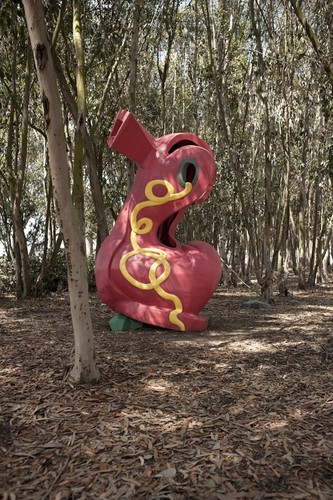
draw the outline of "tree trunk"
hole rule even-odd
[[[264,224],[263,247],[263,261],[265,272],[261,289],[262,298],[267,302],[270,302],[272,298],[272,290],[274,274],[274,268],[271,256],[271,244],[270,237],[272,218],[271,200],[272,192],[272,169],[270,157],[270,141],[271,143],[270,135],[269,112],[268,103],[266,97],[263,97],[265,110],[265,139],[264,143],[265,147],[265,219]]]
[[[298,252],[299,256],[298,265],[298,287],[301,291],[306,289],[306,276],[305,272],[306,266],[306,242],[305,219],[306,190],[305,187],[305,174],[303,170],[302,174],[300,186],[299,204],[298,225]]]
[[[332,217],[328,224],[328,228],[326,233],[327,233],[325,241],[323,245],[323,250],[321,258],[322,264],[322,274],[324,279],[327,280],[329,279],[331,272],[331,266],[330,268],[331,260],[331,253],[330,248],[332,237]]]
[[[26,237],[24,230],[24,225],[21,206],[24,186],[26,167],[28,140],[28,114],[30,91],[32,64],[32,58],[30,48],[28,48],[26,68],[25,84],[23,100],[22,115],[21,138],[20,158],[16,180],[16,186],[13,204],[13,219],[15,231],[15,238],[17,243],[16,247],[20,253],[21,272],[23,289],[22,290],[22,297],[29,297],[31,294],[31,281],[30,264]]]
[[[262,37],[260,25],[256,10],[254,6],[254,0],[249,0],[249,6],[252,28],[255,39],[257,51],[259,80],[258,92],[263,105],[264,137],[264,166],[265,188],[265,208],[264,212],[265,216],[264,222],[263,243],[263,256],[264,274],[261,284],[261,294],[264,301],[269,302],[272,297],[272,290],[274,274],[274,268],[271,255],[271,235],[272,213],[272,205],[271,201],[272,195],[272,174],[271,151],[271,136],[270,115],[269,102],[267,97],[268,93],[266,87],[266,67],[263,55]]]
[[[288,275],[285,261],[287,240],[289,229],[290,215],[290,183],[291,161],[291,145],[289,111],[287,107],[286,114],[286,125],[284,134],[282,134],[282,142],[284,154],[284,172],[282,178],[282,194],[276,219],[276,230],[274,253],[272,261],[272,265],[274,269],[277,265],[278,272],[277,277],[277,282],[280,295],[287,295],[287,281]]]
[[[325,54],[319,41],[314,31],[310,25],[306,17],[304,12],[300,6],[301,2],[294,0],[289,0],[298,19],[298,20],[303,27],[306,32],[308,38],[311,43],[313,48],[316,53],[319,60],[326,74],[333,89],[333,65],[329,56]]]
[[[163,27],[160,31],[160,39],[157,45],[157,66],[160,79],[161,89],[161,113],[162,131],[161,135],[165,135],[166,131],[167,112],[166,103],[166,82],[169,72],[171,53],[173,43],[178,25],[177,16],[179,4],[179,0],[169,0],[163,3],[163,10],[162,14],[165,25],[166,37],[166,49],[160,47],[160,42],[164,36]],[[161,64],[161,56],[163,56],[163,64]]]
[[[138,44],[139,40],[139,25],[140,15],[142,0],[135,0],[134,5],[132,36],[131,53],[130,72],[129,95],[129,111],[134,114],[136,113],[136,97],[137,75]],[[135,171],[136,167],[134,162],[128,159],[127,162],[127,191],[129,192],[132,187],[135,175]]]
[[[298,215],[298,278],[298,287],[301,291],[306,289],[306,259],[307,251],[306,228],[306,208],[307,204],[306,181],[306,169],[308,158],[309,128],[309,102],[307,98],[304,115],[304,139],[302,147],[302,163],[303,166],[301,174]]]
[[[311,251],[309,267],[309,273],[307,281],[307,285],[311,287],[315,286],[316,282],[317,272],[317,267],[316,258],[317,248],[319,240],[318,237],[319,233],[320,215],[320,207],[321,187],[320,189],[318,175],[315,180],[314,192],[313,195],[314,199],[312,204],[313,218],[313,229]]]
[[[78,113],[75,127],[74,144],[73,179],[73,186],[72,195],[75,214],[75,218],[81,225],[80,231],[84,236],[84,198],[83,171],[85,151],[86,106],[85,71],[83,45],[81,30],[81,8],[79,0],[73,0],[73,37],[77,62],[76,73],[76,88]]]
[[[14,125],[15,121],[15,110],[16,88],[16,71],[17,49],[17,45],[15,40],[12,54],[11,75],[11,90],[10,107],[7,128],[6,168],[9,173],[9,188],[11,204],[11,214],[14,224],[13,233],[14,231],[13,246],[13,261],[15,269],[16,293],[17,300],[23,296],[24,289],[21,270],[22,266],[20,247],[15,234],[15,223],[16,219],[15,214],[15,208],[17,169],[17,165],[14,166],[13,149],[14,140],[17,144]]]
[[[98,240],[101,242],[108,236],[108,229],[103,202],[102,189],[98,173],[96,156],[93,139],[85,126],[85,136],[86,158],[89,171],[89,176],[91,187],[92,196],[96,214],[96,219],[98,230]],[[78,111],[77,104],[74,99],[68,86],[59,60],[55,52],[53,50],[53,54],[57,77],[64,98],[75,121],[78,121]]]
[[[59,221],[62,229],[67,256],[69,292],[75,345],[75,362],[71,374],[75,381],[83,383],[97,382],[99,378],[99,373],[96,365],[88,291],[87,266],[84,248],[84,236],[80,230],[82,223],[76,219],[77,213],[74,211],[70,192],[68,163],[60,98],[58,92],[52,56],[49,45],[42,4],[42,0],[23,0],[24,9],[41,92],[48,143],[51,174]]]

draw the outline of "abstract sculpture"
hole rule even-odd
[[[115,311],[141,322],[179,331],[203,331],[207,326],[208,318],[199,313],[215,291],[221,277],[221,261],[215,249],[207,243],[195,241],[182,244],[175,239],[175,228],[189,205],[203,202],[211,191],[216,178],[216,167],[212,152],[206,142],[191,133],[175,133],[156,139],[127,111],[120,109],[108,140],[108,147],[125,155],[136,163],[139,168],[131,191],[117,220],[109,235],[102,244],[96,259],[96,286],[102,301]]]

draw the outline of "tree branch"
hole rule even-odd
[[[306,17],[304,12],[301,8],[297,0],[289,0],[298,19],[300,23],[306,32],[308,38],[312,45],[314,50],[316,53],[329,79],[331,85],[333,90],[333,66],[328,59],[324,53],[320,44],[319,40],[314,31],[310,25]]]

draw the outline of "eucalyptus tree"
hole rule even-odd
[[[26,49],[21,11],[15,2],[10,3],[6,2],[2,6],[3,23],[1,25],[3,40],[7,42],[2,45],[2,62],[3,84],[2,93],[7,94],[4,102],[7,102],[7,123],[3,130],[6,131],[6,139],[2,132],[1,141],[6,141],[5,152],[5,158],[0,167],[0,174],[3,185],[3,220],[5,224],[7,240],[6,246],[15,263],[16,285],[16,294],[18,298],[30,296],[31,292],[31,280],[30,265],[25,227],[30,217],[25,213],[23,205],[25,200],[24,188],[26,180],[28,141],[29,102],[31,87],[31,52]],[[10,19],[10,23],[5,22]]]
[[[108,226],[111,222],[107,217],[106,212],[111,211],[111,221],[116,212],[112,208],[105,210],[103,186],[103,171],[105,159],[107,128],[112,120],[108,115],[115,116],[118,105],[114,102],[114,97],[110,92],[111,86],[115,84],[117,70],[128,42],[127,25],[130,7],[125,1],[108,4],[104,2],[92,3],[84,0],[81,4],[82,15],[81,56],[85,61],[85,74],[81,81],[86,83],[79,88],[84,90],[86,97],[86,119],[82,123],[82,135],[84,140],[85,160],[88,166],[88,171],[97,225],[97,238],[98,242],[102,241],[108,233]],[[59,11],[58,18],[53,36],[53,42],[52,47],[57,75],[65,105],[70,114],[70,122],[78,123],[80,113],[78,108],[78,87],[73,86],[72,66],[77,64],[78,51],[74,52],[70,26],[72,17],[68,2],[64,0]],[[108,19],[108,24],[103,23],[104,19]]]
[[[233,2],[217,2],[213,4],[205,0],[199,3],[203,16],[206,32],[207,44],[206,49],[208,64],[206,68],[206,75],[211,79],[210,94],[210,120],[216,136],[216,152],[220,167],[220,189],[223,189],[224,196],[219,199],[220,215],[225,224],[220,226],[221,242],[220,250],[224,260],[234,269],[238,258],[238,248],[242,234],[250,238],[256,273],[259,278],[259,263],[257,259],[255,228],[247,204],[244,183],[249,176],[246,155],[247,130],[251,84],[253,75],[252,64],[246,45],[250,31],[246,7],[243,1]],[[235,274],[231,273],[231,281],[236,284]]]
[[[309,257],[309,278],[312,264],[320,254],[319,247],[325,224],[315,223],[314,215],[323,213],[313,197],[310,207],[303,203],[309,187],[309,172],[318,173],[318,165],[308,172],[307,168],[313,161],[313,153],[308,154],[308,148],[313,151],[318,149],[316,129],[325,132],[319,121],[313,120],[318,110],[315,95],[321,96],[314,83],[314,67],[308,56],[304,57],[305,44],[289,11],[285,11],[280,4],[269,2],[258,3],[250,1],[229,4],[225,2],[200,2],[207,34],[207,47],[212,101],[215,105],[219,142],[216,150],[223,158],[222,176],[231,202],[230,209],[219,200],[223,213],[227,235],[223,237],[226,247],[222,252],[230,255],[231,266],[236,270],[240,255],[245,255],[242,249],[249,241],[248,252],[265,300],[270,300],[276,269],[281,283],[281,292],[285,289],[284,277],[289,264],[288,260],[287,243],[294,236],[294,252],[301,239],[295,236],[295,220],[297,227],[302,213],[304,218],[302,255]],[[303,128],[309,94],[313,88],[314,92],[310,97],[314,105],[308,109],[308,129]],[[303,155],[308,161],[302,166],[298,159]],[[323,193],[320,182],[314,192]],[[322,163],[323,155],[317,155],[317,160]],[[299,190],[298,178],[304,187]],[[325,138],[325,148],[330,143]],[[300,204],[300,192],[303,197]],[[231,224],[225,222],[228,217]]]
[[[320,64],[327,76],[333,90],[333,71],[332,56],[333,44],[332,40],[333,32],[332,23],[333,19],[332,14],[332,7],[331,2],[317,2],[319,1],[312,2],[314,11],[312,16],[320,17],[321,21],[319,25],[319,29],[323,36],[323,43],[319,38],[316,33],[307,17],[305,12],[302,8],[300,3],[295,0],[289,0],[290,3],[300,23],[303,27],[312,46],[318,58]],[[323,47],[324,43],[326,46],[327,39],[329,43],[328,47]]]
[[[85,221],[83,216],[84,212],[84,177],[83,173],[84,163],[85,141],[85,135],[87,108],[86,97],[85,66],[84,51],[81,20],[81,4],[80,0],[73,0],[73,38],[77,63],[76,66],[76,84],[77,106],[77,117],[75,125],[74,142],[73,175],[73,186],[72,191],[73,207],[77,214],[75,218],[82,224],[81,231],[84,234]]]
[[[166,134],[166,116],[167,112],[166,103],[166,82],[169,75],[170,59],[178,22],[178,11],[180,3],[180,0],[165,0],[162,5],[160,21],[159,38],[157,42],[156,49],[157,66],[160,79],[161,89],[161,112],[162,134]]]
[[[131,45],[130,68],[129,91],[129,111],[134,114],[136,113],[136,99],[137,77],[138,56],[139,48],[139,34],[140,18],[142,7],[142,0],[135,0],[134,3],[133,13],[132,34]],[[132,186],[135,174],[135,165],[132,161],[128,159],[127,164],[127,189],[129,192]]]
[[[315,162],[312,170],[313,174],[313,182],[306,193],[305,173],[302,177],[299,225],[300,270],[299,277],[299,288],[305,288],[306,284],[305,270],[307,252],[308,254],[309,269],[307,285],[314,286],[318,272],[321,280],[323,268],[323,259],[326,254],[326,263],[329,256],[330,237],[332,224],[332,212],[330,200],[332,195],[333,165],[333,158],[331,153],[333,149],[333,142],[331,130],[333,121],[332,104],[333,78],[333,66],[331,62],[333,51],[332,4],[315,1],[309,2],[305,9],[298,3],[293,0],[289,0],[286,4],[286,10],[290,4],[292,10],[313,50],[310,65],[313,83],[311,87],[311,93],[306,92],[312,108],[307,103],[304,124],[305,134],[306,139],[302,151],[302,161],[304,166],[310,161]],[[308,231],[313,232],[306,237],[305,214],[306,209],[308,213]],[[315,159],[311,157],[315,151]],[[311,112],[314,117],[308,117]],[[308,240],[308,250],[306,246]]]
[[[184,130],[197,133],[209,143],[216,157],[218,172],[215,188],[205,205],[191,208],[178,229],[180,239],[202,238],[218,247],[225,264],[225,282],[237,284],[236,274],[246,281],[253,272],[261,286],[264,298],[269,301],[275,277],[281,282],[281,293],[287,286],[285,280],[290,263],[298,276],[300,288],[314,283],[318,275],[324,275],[323,257],[327,264],[331,246],[332,215],[329,204],[333,180],[332,106],[330,79],[330,57],[333,52],[330,4],[314,0],[301,4],[286,0],[280,2],[245,0],[208,0],[148,2],[122,0],[118,2],[60,0],[44,3],[64,115],[72,187],[77,185],[77,171],[81,182],[80,193],[73,189],[74,198],[80,199],[85,189],[84,211],[90,240],[94,248],[106,235],[124,201],[133,173],[127,174],[125,159],[107,149],[106,142],[109,128],[119,107],[129,108],[156,135]],[[32,74],[28,120],[27,159],[20,205],[24,232],[32,251],[37,251],[39,242],[43,243],[43,267],[47,267],[46,257],[51,247],[58,248],[62,237],[53,215],[52,183],[47,175],[48,159],[43,150],[44,139],[36,109],[36,84]],[[3,57],[0,63],[0,94],[9,119],[1,118],[7,126],[6,133],[0,132],[2,189],[0,203],[2,207],[0,228],[8,250],[13,254],[14,197],[10,197],[10,179],[19,186],[20,177],[15,174],[24,162],[24,75],[27,50],[21,33],[16,40],[18,44],[16,72],[9,58]],[[45,188],[39,202],[32,199],[27,188],[32,185],[31,166],[45,177]],[[81,8],[79,31],[73,32],[73,5]],[[28,219],[37,226],[30,239],[27,225]],[[18,166],[11,178],[9,164]],[[16,85],[16,99],[11,89],[14,78]],[[80,35],[80,44],[75,44],[75,33]],[[76,79],[75,69],[80,69],[80,80]],[[2,43],[0,50],[5,55],[6,47]],[[6,0],[7,9],[15,4]]]
[[[67,255],[69,291],[75,343],[75,360],[71,375],[77,382],[96,382],[99,378],[99,374],[96,364],[89,304],[86,260],[85,256],[83,226],[79,211],[74,209],[70,192],[68,162],[60,98],[58,92],[56,78],[51,50],[48,39],[43,10],[42,1],[36,0],[33,4],[28,0],[23,1],[29,36],[33,52],[40,89],[47,136],[50,161],[50,167],[57,206],[59,222],[62,229]]]

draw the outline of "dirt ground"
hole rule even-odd
[[[63,293],[39,299],[19,302],[9,298],[0,300],[0,491],[5,499],[197,499],[333,499],[333,284],[327,284],[310,291],[299,292],[293,287],[290,297],[275,297],[275,304],[268,310],[248,309],[241,307],[244,300],[256,298],[257,288],[218,289],[205,310],[210,319],[208,330],[200,334],[171,332],[150,327],[130,332],[114,333],[109,330],[110,311],[92,294],[91,302],[101,383],[96,386],[74,387],[69,378],[73,341],[68,296]]]

